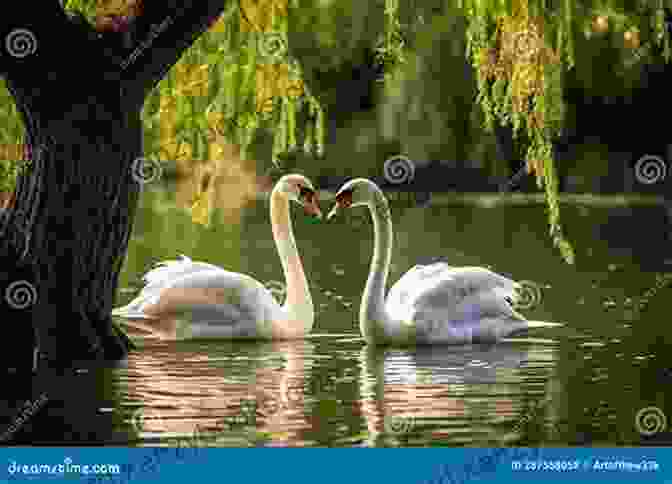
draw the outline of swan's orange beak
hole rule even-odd
[[[315,217],[319,220],[322,220],[323,215],[319,206],[319,198],[316,192],[312,192],[303,198],[303,204],[304,212],[308,215]]]
[[[331,210],[327,216],[327,223],[335,217],[336,217],[339,212],[344,209],[350,208],[352,201],[352,191],[346,190],[347,191],[340,192],[336,195],[335,202]]]

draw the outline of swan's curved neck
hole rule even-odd
[[[385,292],[391,259],[393,238],[391,215],[388,203],[382,191],[376,187],[373,191],[373,198],[368,205],[373,221],[374,235],[374,251],[360,309],[360,329],[366,341],[371,342],[384,339],[384,329],[388,324],[390,319],[385,309]]]
[[[302,327],[285,328],[292,332],[302,330],[307,334],[312,328],[314,317],[314,310],[308,284],[299,254],[296,246],[290,214],[289,199],[276,188],[272,191],[270,199],[270,214],[273,236],[282,265],[287,289],[287,296],[283,309],[287,312],[288,318],[287,324],[298,324]]]

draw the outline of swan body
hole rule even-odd
[[[271,220],[273,235],[281,260],[287,286],[287,295],[285,303],[282,307],[262,283],[247,275],[228,271],[218,266],[202,262],[195,262],[182,254],[180,260],[162,262],[143,277],[145,286],[137,297],[125,306],[113,310],[112,315],[132,320],[141,320],[140,325],[146,328],[165,326],[166,320],[174,324],[186,315],[190,321],[190,337],[269,339],[288,339],[305,337],[312,329],[314,318],[314,308],[301,261],[295,243],[289,211],[289,200],[302,204],[307,214],[321,217],[316,193],[310,181],[301,175],[286,175],[279,180],[271,194]]]
[[[452,267],[443,262],[414,266],[392,286],[386,298],[385,291],[390,266],[393,237],[391,217],[388,203],[380,187],[368,179],[359,178],[349,181],[341,187],[336,196],[336,201],[326,220],[333,218],[340,210],[357,206],[366,206],[371,213],[374,229],[374,253],[360,308],[360,331],[367,342],[374,344],[465,344],[483,342],[494,342],[529,328],[528,321],[512,307],[519,298],[520,283],[481,267]]]

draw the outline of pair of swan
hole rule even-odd
[[[375,233],[373,258],[360,309],[360,331],[367,342],[373,344],[465,344],[475,342],[493,342],[528,328],[531,323],[513,309],[520,287],[518,283],[486,269],[477,267],[453,268],[442,262],[413,267],[394,284],[385,299],[385,292],[391,258],[393,234],[389,205],[381,189],[369,179],[358,178],[345,183],[337,193],[335,203],[327,218],[327,222],[344,209],[365,205],[371,213]],[[270,195],[270,213],[273,237],[281,260],[287,288],[286,302],[281,307],[262,283],[246,275],[227,271],[215,265],[194,261],[183,255],[181,260],[164,262],[144,276],[145,286],[137,297],[126,306],[115,309],[111,314],[128,319],[143,320],[147,326],[176,318],[185,313],[191,315],[191,337],[270,339],[292,339],[305,337],[313,329],[314,309],[307,281],[296,245],[290,215],[290,201],[299,203],[309,215],[322,218],[316,191],[312,183],[301,175],[294,174],[281,177]]]

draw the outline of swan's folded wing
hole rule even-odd
[[[387,307],[393,314],[397,314],[414,302],[423,292],[431,290],[445,279],[453,279],[449,272],[451,267],[444,263],[436,263],[428,265],[417,265],[408,270],[389,290],[386,300]]]
[[[498,287],[510,285],[515,283],[486,269],[476,267],[458,268],[451,267],[444,263],[440,262],[424,266],[415,266],[397,281],[390,290],[387,299],[391,308],[396,307],[395,313],[401,307],[417,306],[428,307],[450,307],[458,305],[468,295]]]
[[[449,268],[441,272],[437,272],[434,278],[424,280],[422,285],[417,285],[412,303],[417,307],[435,307],[442,308],[460,305],[466,298],[480,294],[492,293],[497,295],[497,299],[506,302],[506,298],[514,299],[517,297],[516,288],[518,284],[514,281],[484,268],[476,267],[467,267],[463,268]]]
[[[479,267],[461,267],[459,268],[451,268],[447,271],[456,279],[458,284],[468,290],[468,292],[477,292],[490,290],[494,288],[500,288],[515,294],[515,289],[520,285],[515,281],[485,268]]]
[[[161,290],[157,301],[144,310],[155,317],[185,316],[191,320],[192,324],[229,325],[241,323],[254,325],[259,317],[259,313],[264,311],[259,303],[259,294],[263,286],[253,279],[245,275],[221,270],[215,271],[205,271],[188,274],[172,282],[170,286]]]
[[[401,312],[402,306],[408,312],[415,314],[419,311],[426,311],[445,315],[452,320],[472,319],[478,315],[473,313],[479,309],[482,317],[501,313],[513,316],[507,298],[515,298],[517,282],[486,269],[478,267],[453,268],[440,263],[418,269],[413,277],[406,279],[405,283],[395,285],[396,292],[391,308]]]
[[[495,340],[512,334],[526,328],[527,324],[526,320],[513,309],[500,292],[493,290],[470,293],[455,305],[445,304],[440,304],[438,298],[434,300],[435,304],[427,304],[427,300],[423,300],[423,304],[416,304],[411,311],[411,319],[415,324],[418,337],[436,341],[444,337],[449,340],[463,339],[470,342],[474,339],[487,340]]]
[[[402,276],[400,278],[395,285],[396,286],[400,285],[405,286],[412,284],[415,282],[421,282],[430,279],[434,279],[438,278],[454,269],[445,262],[437,262],[426,265],[416,265],[411,268]]]
[[[208,263],[200,262],[194,262],[187,257],[182,255],[180,260],[170,261],[164,261],[156,264],[156,267],[149,271],[142,277],[146,285],[144,290],[152,290],[166,286],[182,277],[196,272],[213,271],[219,271],[226,272],[222,268]]]

